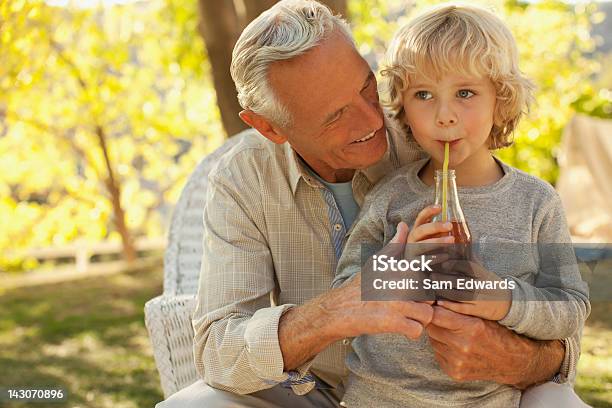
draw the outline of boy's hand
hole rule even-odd
[[[437,304],[449,310],[459,313],[483,318],[489,320],[497,321],[503,319],[509,311],[512,301],[512,293],[510,289],[499,288],[499,284],[504,280],[494,273],[489,271],[481,265],[472,261],[455,260],[445,262],[441,265],[444,272],[440,273],[435,272],[430,275],[433,281],[451,281],[454,289],[436,290],[436,294],[449,300],[438,300]],[[471,280],[478,289],[469,290],[465,289],[458,289],[458,279]],[[478,288],[478,285],[496,285],[496,289]]]
[[[420,211],[416,218],[413,226],[408,235],[407,243],[431,243],[435,244],[442,243],[446,244],[455,242],[453,236],[445,236],[437,239],[436,236],[443,233],[447,233],[452,230],[452,226],[450,222],[445,223],[439,222],[431,222],[431,219],[437,214],[441,212],[441,206],[435,205],[426,207]]]
[[[375,301],[391,302],[396,301],[413,301],[426,303],[430,305],[434,303],[435,295],[433,291],[423,289],[421,283],[419,283],[420,289],[411,289],[411,291],[387,289],[382,299],[379,292],[372,285],[372,278],[376,275],[373,271],[373,263],[369,261],[362,265],[361,275],[357,276],[361,279],[364,275],[366,282],[362,287],[361,299],[366,299],[370,302]],[[379,257],[385,256],[399,260],[406,259],[408,248],[406,247],[407,239],[410,230],[407,224],[403,221],[398,223],[395,235],[388,244],[375,254]],[[411,279],[421,282],[428,277],[427,273],[412,270],[404,271],[390,269],[385,272],[385,277],[390,280]],[[430,260],[429,265],[433,266],[443,262],[449,259],[445,254]]]
[[[437,248],[442,248],[454,242],[454,237],[450,236],[436,237],[442,234],[447,234],[452,228],[451,223],[431,222],[432,217],[442,211],[440,206],[433,205],[424,208],[417,216],[413,226],[408,235],[406,250],[404,256],[405,259],[412,259],[424,254],[433,254]],[[438,262],[441,260],[438,257]]]

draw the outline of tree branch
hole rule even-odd
[[[4,118],[8,119],[9,117],[16,121],[26,124],[44,132],[56,135],[61,140],[67,143],[77,156],[93,169],[97,177],[101,179],[99,169],[97,169],[92,160],[88,159],[87,154],[82,148],[78,146],[73,138],[67,135],[72,129],[64,129],[56,127],[33,118],[27,118],[11,112],[4,111]]]
[[[77,66],[70,58],[66,56],[60,44],[50,37],[49,41],[51,48],[55,51],[60,59],[70,68],[81,88],[86,92],[88,92],[88,87]]]

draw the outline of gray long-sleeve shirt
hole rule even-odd
[[[345,400],[349,407],[383,406],[388,407],[499,406],[510,407],[519,405],[520,391],[508,386],[486,381],[455,382],[439,368],[426,334],[413,342],[399,335],[386,334],[361,336],[353,341],[353,352],[347,357],[347,366],[351,372]],[[570,243],[570,238],[560,199],[552,187],[539,179],[499,162],[505,174],[498,182],[487,186],[458,189],[461,205],[473,236],[472,243],[494,244],[506,248],[527,243]],[[480,260],[488,270],[513,279],[517,284],[512,293],[513,302],[507,316],[498,322],[519,333],[538,339],[565,339],[571,349],[577,354],[583,324],[590,310],[587,285],[582,281],[576,263],[559,265],[556,280],[540,272],[543,260],[527,256],[501,256],[497,252]],[[419,211],[433,202],[433,188],[419,180],[418,173],[428,163],[426,159],[406,166],[386,178],[368,196],[340,260],[333,286],[338,286],[360,270],[362,244],[371,250],[381,249],[393,236],[398,223],[403,220],[412,226]],[[575,369],[575,360],[563,364],[572,364],[571,371]]]

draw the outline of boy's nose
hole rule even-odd
[[[437,123],[440,126],[444,127],[454,125],[456,122],[457,121],[453,118],[441,119],[443,118],[438,118]]]
[[[436,118],[436,122],[438,126],[443,127],[454,126],[457,122],[457,118],[454,112],[446,106],[440,106],[437,112]]]

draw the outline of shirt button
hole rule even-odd
[[[336,231],[340,231],[342,228],[341,224],[338,223],[334,225],[334,230]]]
[[[342,401],[338,404],[342,407],[348,407],[347,403],[343,401]]]
[[[350,344],[350,340],[348,339],[344,339],[343,338],[342,343],[344,346],[348,346]]]

